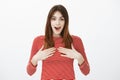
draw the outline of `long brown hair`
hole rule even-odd
[[[64,43],[66,48],[71,48],[71,43],[73,42],[72,38],[69,33],[68,26],[69,22],[69,18],[68,13],[66,9],[63,5],[56,5],[54,6],[53,6],[49,12],[47,19],[45,31],[45,45],[44,43],[45,46],[43,47],[47,48],[54,47],[53,34],[53,32],[51,26],[51,21],[50,23],[51,19],[52,15],[53,17],[54,12],[59,11],[63,16],[65,20],[65,24],[63,29],[61,33],[62,34],[60,34],[63,39],[63,43]]]

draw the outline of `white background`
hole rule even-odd
[[[120,0],[42,0],[0,0],[0,80],[38,80],[40,79],[41,67],[41,62],[39,63],[37,72],[32,76],[29,76],[26,72],[26,68],[30,53],[33,40],[36,36],[40,35],[44,35],[44,31],[46,22],[47,15],[51,7],[56,4],[60,4],[64,5],[67,9],[69,14],[70,20],[69,29],[70,33],[79,36],[83,41],[85,48],[87,57],[90,64],[91,71],[89,75],[88,76],[84,76],[80,71],[77,65],[77,61],[76,60],[74,64],[75,66],[76,79],[79,80],[120,80],[120,64],[119,60],[120,54],[120,6]]]

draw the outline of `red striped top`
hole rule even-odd
[[[60,54],[56,49],[56,51],[53,56],[50,57],[45,60],[42,61],[42,67],[41,80],[49,80],[51,79],[56,80],[60,79],[71,80],[75,79],[75,76],[73,66],[73,62],[74,60],[72,59],[60,56]],[[85,60],[83,64],[81,65],[78,64],[79,67],[81,71],[84,75],[87,75],[88,74],[90,70],[88,61],[87,60],[87,59],[84,48],[82,41],[80,38],[81,37],[76,36],[72,36],[73,41],[73,45],[76,50],[82,54]],[[44,43],[44,36],[39,36],[34,39],[32,47],[31,52],[30,58],[27,66],[27,73],[30,75],[34,74],[37,68],[37,66],[33,66],[31,62],[32,57],[36,54],[37,51],[41,48]],[[56,38],[54,37],[53,39],[55,44],[55,48],[62,47],[64,47],[64,44],[62,42],[62,38]]]

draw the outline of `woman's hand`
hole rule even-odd
[[[33,64],[33,65],[37,65],[37,62],[40,60],[44,60],[53,55],[53,53],[55,53],[56,48],[54,48],[54,47],[43,50],[41,50],[45,47],[43,45],[40,50],[34,55],[31,61]]]
[[[71,49],[60,47],[59,46],[58,50],[61,54],[62,52],[61,56],[73,59],[77,59],[80,65],[81,64],[84,62],[84,59],[82,55],[80,55],[82,54],[75,50],[75,49],[72,44],[71,47],[72,45],[72,49]]]

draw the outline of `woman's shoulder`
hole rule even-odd
[[[72,35],[73,43],[74,47],[77,49],[78,48],[82,48],[83,47],[83,43],[81,38],[78,36]]]
[[[39,41],[43,41],[45,37],[44,35],[39,35],[35,37],[34,40]]]
[[[81,40],[81,38],[80,37],[75,35],[71,35],[72,39],[75,40]]]

